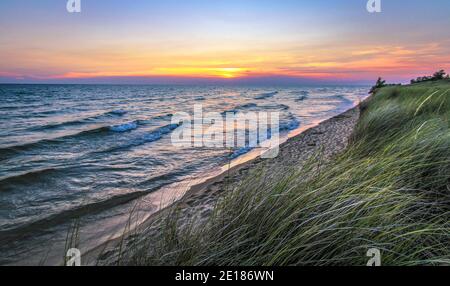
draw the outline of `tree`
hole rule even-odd
[[[444,78],[446,74],[447,73],[443,70],[439,70],[441,71],[436,71],[438,72],[434,73],[433,78],[433,80],[439,80],[444,79]]]
[[[431,76],[426,76],[416,78],[418,79],[412,80],[411,79],[411,84],[419,83],[423,82],[432,81],[443,80],[441,79],[449,78],[449,75],[446,75],[446,74],[445,70],[440,70],[436,72]]]
[[[377,90],[378,89],[383,87],[386,86],[386,81],[384,80],[380,77],[379,77],[375,85],[375,86],[372,87],[369,93],[370,94],[374,94]]]

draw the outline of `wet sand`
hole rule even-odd
[[[356,107],[325,121],[289,139],[280,146],[280,154],[274,159],[263,159],[259,157],[245,163],[232,167],[227,171],[200,184],[191,187],[182,199],[152,216],[144,223],[123,237],[109,242],[105,245],[101,245],[86,255],[86,264],[112,265],[117,264],[129,264],[130,258],[139,251],[139,245],[147,243],[160,232],[162,221],[170,211],[177,209],[181,218],[180,223],[194,220],[199,223],[208,218],[217,202],[223,194],[239,187],[243,182],[251,180],[253,171],[260,169],[264,169],[267,181],[282,174],[288,174],[302,169],[307,162],[312,162],[318,171],[329,162],[332,157],[345,149],[348,143],[354,128],[359,118],[359,107]]]

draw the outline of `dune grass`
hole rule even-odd
[[[450,81],[443,80],[436,82],[383,88],[361,105],[361,116],[348,148],[319,173],[315,173],[314,168],[304,168],[302,172],[280,175],[277,180],[265,181],[264,170],[259,170],[238,189],[228,193],[218,204],[208,221],[200,224],[193,221],[186,225],[179,222],[184,219],[175,210],[166,218],[159,236],[135,252],[132,263],[139,265],[358,265],[365,266],[369,258],[365,255],[370,248],[380,248],[382,265],[450,265],[450,225],[449,221],[450,191]]]

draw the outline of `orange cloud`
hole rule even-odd
[[[322,44],[297,46],[292,44],[281,47],[272,45],[268,49],[257,46],[251,46],[243,48],[205,48],[201,51],[160,50],[128,47],[120,48],[108,47],[107,49],[83,50],[46,51],[42,50],[18,51],[10,51],[0,68],[0,76],[26,76],[45,79],[70,79],[105,77],[140,77],[163,76],[217,78],[234,78],[264,76],[268,75],[326,79],[339,78],[351,79],[370,78],[380,75],[406,75],[424,70],[423,66],[447,68],[450,58],[447,47],[441,44],[433,43],[421,45],[386,45],[372,46],[347,43],[339,46],[330,46]],[[20,73],[8,68],[14,65],[9,60],[15,59],[15,66],[20,65]]]

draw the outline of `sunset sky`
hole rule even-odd
[[[66,10],[66,0],[0,0],[0,82],[88,83],[170,83],[195,81],[312,82],[369,83],[381,75],[391,81],[406,81],[416,76],[429,74],[438,69],[450,69],[450,0],[382,0],[382,13],[369,14],[366,9],[366,0],[185,0],[121,0],[82,0],[82,12],[70,14]]]

